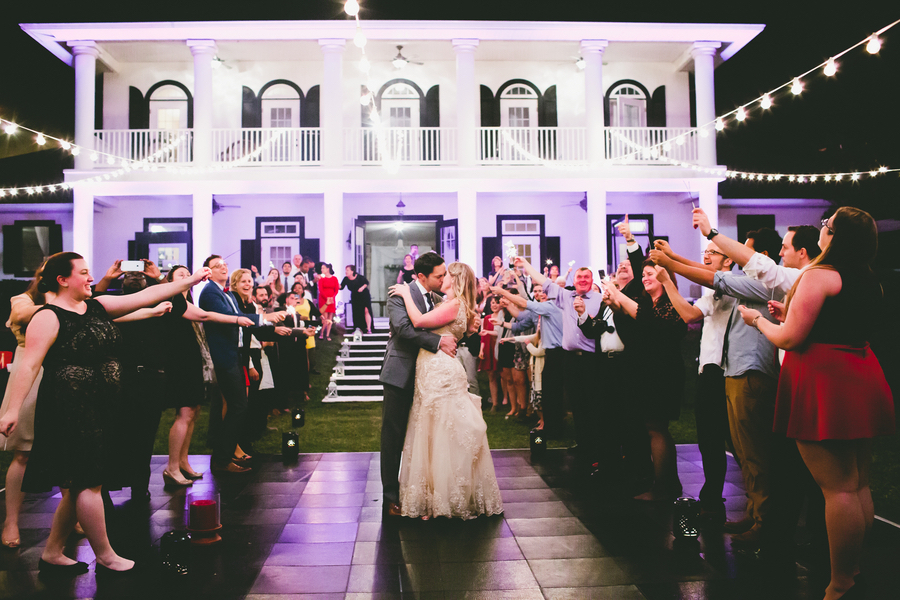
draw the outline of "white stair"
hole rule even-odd
[[[388,325],[388,319],[376,318],[373,325],[377,333],[371,334],[363,334],[362,341],[353,342],[353,332],[348,332],[344,339],[342,350],[346,349],[349,355],[345,357],[338,355],[337,360],[344,368],[344,375],[335,379],[337,386],[337,396],[333,398],[326,397],[322,401],[327,403],[340,402],[370,402],[383,400],[383,387],[379,378],[389,336],[386,332]]]

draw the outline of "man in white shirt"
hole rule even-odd
[[[303,263],[303,256],[300,254],[295,254],[292,259],[290,274],[292,278],[300,271]]]

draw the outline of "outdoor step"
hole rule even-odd
[[[379,376],[376,372],[371,374],[351,374],[337,377],[336,380],[339,385],[343,382],[352,381],[378,381]]]
[[[338,395],[371,395],[375,394],[380,395],[384,392],[382,386],[353,385],[339,386]]]
[[[371,396],[339,396],[336,398],[323,398],[322,402],[325,403],[350,402],[383,402],[383,397],[379,395],[377,396],[373,395]]]
[[[374,376],[370,379],[363,378],[355,379],[339,378],[335,380],[339,389],[345,389],[357,386],[368,387],[377,387],[381,389],[382,385],[377,376]]]
[[[352,348],[363,347],[369,348],[370,347],[386,347],[387,343],[387,340],[368,340],[364,339],[364,340],[357,342],[350,340],[345,340],[344,344],[348,345]]]
[[[349,355],[351,357],[379,357],[383,358],[385,356],[385,352],[382,348],[381,350],[375,349],[371,349],[357,350],[351,349]]]
[[[378,374],[381,369],[381,365],[348,365],[345,368],[345,375],[355,375]]]
[[[351,365],[355,366],[359,365],[370,366],[381,366],[383,362],[383,357],[351,357],[347,358],[339,357],[336,359],[341,362],[346,366]]]

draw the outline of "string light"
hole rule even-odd
[[[724,122],[721,118],[717,118],[716,121],[715,128],[718,132],[724,130],[725,126]],[[670,146],[667,141],[664,145],[664,150],[668,150],[665,146],[672,147]]]
[[[794,78],[791,87],[791,94],[798,95],[802,92],[803,88],[799,78]]]
[[[357,27],[353,40],[355,46],[361,49],[365,47],[367,42],[367,39],[360,27]]]
[[[575,65],[578,69],[579,70],[584,70],[586,66],[586,63],[583,57],[579,57],[576,61]]]
[[[815,183],[821,180],[825,182],[858,182],[866,178],[871,179],[889,172],[900,172],[900,168],[892,169],[881,165],[878,169],[865,172],[858,171],[854,172],[832,173],[807,173],[795,174],[757,173],[732,170],[727,170],[725,174],[728,179],[741,179],[751,181],[759,181],[774,182],[786,177],[789,182],[798,183]]]
[[[12,122],[7,121],[4,130],[8,135],[12,135],[17,131],[18,127],[18,125]]]
[[[760,100],[760,105],[764,110],[768,110],[772,105],[770,95],[767,93],[762,96],[761,102]]]
[[[735,119],[738,121],[744,121],[746,117],[746,114],[743,107],[740,107],[737,111],[735,115]],[[724,128],[724,123],[723,126]]]
[[[360,10],[360,6],[357,0],[346,0],[344,7],[345,12],[350,16],[355,17],[357,16]]]
[[[830,77],[836,75],[837,66],[834,58],[830,58],[827,62],[823,70],[823,72],[825,75]]]
[[[43,135],[39,133],[36,137],[35,139],[35,143],[41,146],[45,145],[46,143],[46,139]]]
[[[871,54],[876,54],[880,51],[881,47],[881,43],[880,39],[877,34],[872,34],[868,39],[866,47],[867,52]]]

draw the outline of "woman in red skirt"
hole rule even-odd
[[[489,316],[502,314],[499,297],[491,295],[485,302],[490,312],[482,320],[482,328],[480,332],[481,340],[481,349],[479,355],[479,365],[478,370],[487,372],[488,374],[492,405],[490,410],[491,414],[496,412],[502,395],[500,378],[501,372],[497,357],[498,335],[501,331],[495,328]]]
[[[780,376],[776,406],[775,429],[796,440],[803,460],[822,490],[826,504],[826,524],[830,546],[831,580],[825,595],[826,600],[861,597],[862,590],[856,583],[864,537],[875,516],[869,484],[872,438],[895,433],[894,401],[879,363],[867,342],[877,326],[883,292],[870,266],[877,252],[877,228],[870,214],[855,208],[842,207],[829,219],[823,221],[819,244],[823,252],[805,269],[788,295],[783,317],[777,307],[771,307],[781,326],[760,318],[759,312],[740,307],[745,323],[756,327],[778,347],[787,350]]]

